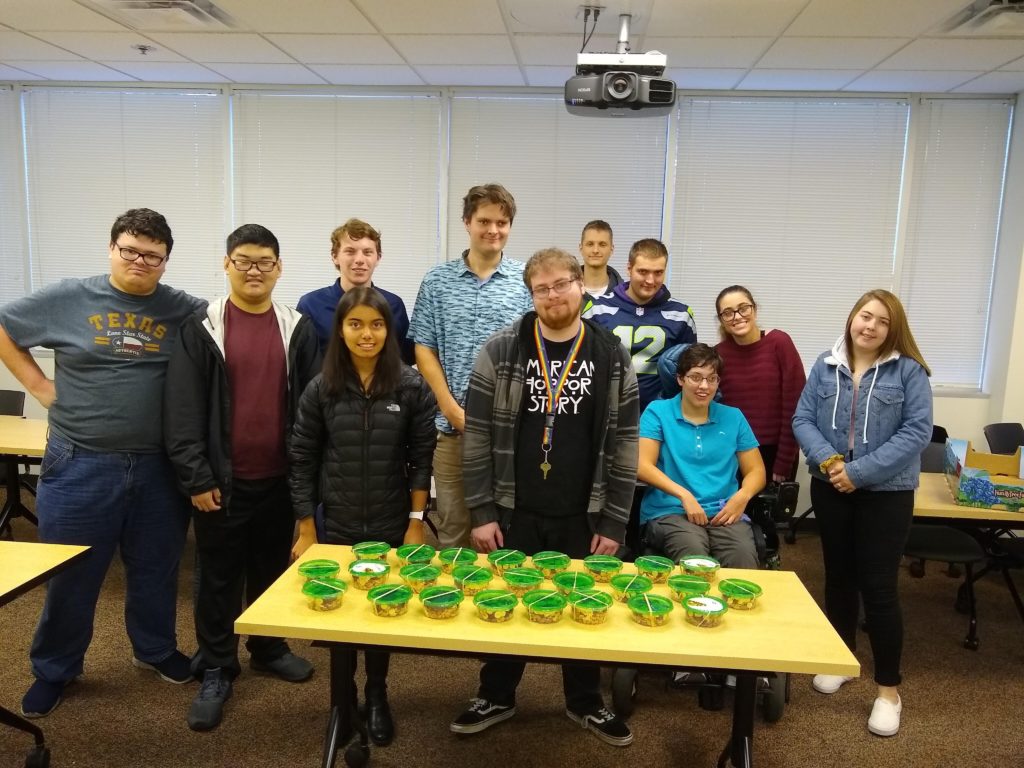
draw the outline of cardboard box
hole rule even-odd
[[[1014,455],[990,454],[974,450],[969,441],[949,438],[946,444],[945,474],[955,504],[966,506],[1024,512],[1024,467],[1021,463],[1023,450],[1019,447]]]

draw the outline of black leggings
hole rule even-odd
[[[883,686],[895,686],[901,683],[900,667],[903,639],[903,629],[898,590],[898,569],[913,517],[914,491],[878,491],[856,490],[849,494],[837,492],[831,484],[812,477],[811,499],[820,532],[825,570],[825,611],[832,625],[851,651],[855,649],[860,599],[863,600],[868,634],[874,658],[876,683]]]

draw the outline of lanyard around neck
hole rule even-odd
[[[544,429],[542,435],[542,449],[549,450],[552,443],[554,421],[560,397],[573,365],[581,348],[585,333],[585,325],[581,322],[579,330],[564,361],[556,385],[552,383],[550,360],[547,353],[542,333],[539,318],[534,324],[534,333],[538,356],[547,398]]]

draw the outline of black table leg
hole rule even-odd
[[[4,461],[6,469],[6,499],[0,514],[0,531],[5,530],[9,525],[12,518],[20,516],[24,517],[37,526],[38,520],[21,502],[21,484],[19,474],[18,456],[5,456]]]
[[[333,768],[338,749],[349,741],[353,732],[352,716],[355,705],[355,696],[352,661],[352,650],[349,646],[332,643],[329,648],[330,654],[330,715],[325,736],[322,768]]]
[[[757,674],[737,672],[731,740],[721,754],[718,764],[719,768],[752,768],[752,741],[757,679]]]

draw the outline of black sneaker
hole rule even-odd
[[[615,746],[627,746],[633,742],[633,736],[626,722],[603,706],[585,713],[578,714],[567,709],[566,713],[569,718],[580,725],[584,730],[589,730],[602,741]]]
[[[160,662],[154,663],[143,661],[134,656],[132,660],[133,665],[139,668],[154,671],[164,681],[176,684],[185,684],[195,679],[192,671],[190,659],[176,649],[170,656]]]
[[[222,720],[224,704],[232,695],[232,685],[230,679],[222,673],[221,668],[212,668],[205,671],[200,690],[190,706],[187,718],[189,728],[195,731],[204,731],[214,729]]]
[[[462,734],[468,734],[480,732],[493,725],[508,719],[516,714],[515,705],[505,706],[493,703],[485,699],[475,698],[470,701],[470,706],[450,724],[450,731]]]
[[[285,681],[296,683],[306,681],[313,675],[314,669],[311,663],[303,658],[288,652],[275,659],[264,661],[254,658],[250,658],[250,666],[254,671],[272,674]]]

